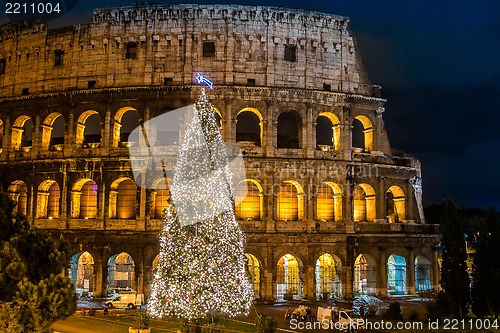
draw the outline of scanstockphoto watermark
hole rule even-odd
[[[391,322],[382,320],[380,321],[359,320],[343,321],[335,321],[324,319],[320,321],[308,322],[303,322],[293,318],[290,322],[290,330],[328,330],[349,331],[372,330],[421,330],[428,327],[422,322],[407,322],[403,321],[397,322]]]

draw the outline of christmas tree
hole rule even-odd
[[[245,273],[245,260],[243,247],[245,238],[243,231],[235,219],[232,203],[233,192],[227,154],[214,115],[214,108],[203,90],[190,118],[183,141],[180,147],[171,190],[172,196],[164,221],[164,226],[160,239],[160,249],[159,262],[154,275],[148,307],[149,314],[154,317],[177,317],[195,323],[213,314],[231,316],[248,312],[252,297],[251,289]]]

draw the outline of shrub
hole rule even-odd
[[[398,320],[402,319],[401,311],[401,307],[399,302],[394,302],[390,304],[386,312],[385,311],[384,317],[385,319],[394,320]]]

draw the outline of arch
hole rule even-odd
[[[59,185],[56,181],[51,179],[47,179],[40,184],[38,188],[36,210],[37,208],[37,218],[44,218],[53,219],[59,217],[60,203],[60,198],[61,194]]]
[[[353,139],[352,146],[355,147],[363,148],[365,151],[370,152],[373,150],[373,125],[371,120],[367,117],[363,115],[359,115],[354,118],[352,126],[353,126],[353,131],[352,135]],[[359,122],[358,124],[355,124],[355,120]]]
[[[339,273],[337,269],[337,265],[335,260],[333,256],[327,253],[325,253],[316,260],[315,272],[316,290],[316,298],[320,299],[329,299],[332,297],[341,297],[341,282]]]
[[[81,114],[78,118],[76,127],[75,138],[75,144],[95,144],[96,147],[101,141],[101,116],[97,111],[93,110],[87,110]]]
[[[162,219],[164,216],[164,210],[168,208],[168,200],[171,195],[167,178],[167,184],[165,184],[165,179],[160,179],[156,181],[155,189],[152,193],[153,214],[155,219]]]
[[[402,189],[398,186],[394,185],[389,188],[386,193],[386,215],[388,222],[393,223],[401,222],[406,219],[406,200],[405,195]]]
[[[31,147],[32,145],[33,124],[33,120],[28,116],[22,115],[17,118],[14,122],[11,131],[11,145],[12,149],[16,150],[20,150],[24,147]]]
[[[342,191],[339,185],[335,183],[331,182],[323,182],[318,189],[316,207],[316,215],[318,220],[323,221],[333,221],[338,222],[342,221]]]
[[[236,131],[236,142],[245,141],[251,142],[257,146],[261,146],[262,144],[263,127],[262,116],[258,110],[254,108],[245,108],[240,110],[237,114]]]
[[[300,114],[295,111],[284,111],[279,114],[277,121],[277,148],[301,148],[301,142],[302,120]]]
[[[277,219],[281,221],[293,221],[302,220],[304,216],[304,192],[302,186],[298,182],[291,180],[287,180],[280,184],[278,195],[277,204]]]
[[[260,298],[260,274],[261,266],[259,260],[253,255],[249,253],[245,253],[246,261],[246,273],[251,287],[253,291],[254,298]]]
[[[129,107],[121,107],[116,113],[114,118],[113,133],[113,147],[119,147],[120,145],[125,147],[129,147],[133,145],[137,145],[138,137],[133,142],[134,138],[129,138],[129,136],[133,130],[139,126],[139,122],[140,116],[139,112],[135,108]]]
[[[354,191],[354,215],[353,217],[355,222],[360,222],[364,221],[373,222],[376,217],[376,197],[374,189],[368,184],[358,184]]]
[[[355,261],[354,268],[354,274],[353,293],[356,295],[371,295],[375,294],[376,283],[375,278],[375,261],[370,255],[366,254],[359,254]]]
[[[330,112],[321,112],[316,120],[316,145],[320,148],[320,146],[331,146],[335,150],[340,150],[340,122],[338,118],[334,113]]]
[[[406,259],[403,257],[395,254],[391,254],[388,258],[387,263],[387,291],[389,295],[402,295],[406,294]]]
[[[109,259],[107,265],[108,269],[107,284],[107,290],[134,290],[135,272],[135,264],[133,258],[129,254],[125,252],[120,252],[122,253],[112,255]]]
[[[71,217],[75,218],[90,219],[94,219],[97,217],[98,197],[98,187],[95,181],[89,178],[85,178],[83,179],[79,179],[73,186],[71,193]]]
[[[28,201],[28,188],[24,181],[18,180],[14,180],[7,189],[9,198],[16,203],[14,210],[15,213],[26,216],[27,215]]]
[[[277,295],[277,299],[301,299],[302,295],[302,283],[300,271],[299,263],[296,257],[290,254],[285,254],[278,260],[277,267],[277,277],[276,281]]]
[[[415,266],[415,280],[416,292],[419,293],[425,292],[431,290],[431,281],[430,276],[431,268],[429,259],[422,255],[418,255],[415,259],[414,268]]]
[[[89,252],[85,251],[73,255],[70,260],[69,276],[73,284],[75,285],[76,293],[81,296],[94,291],[94,261],[93,257]]]
[[[44,150],[48,150],[53,145],[59,145],[64,144],[65,123],[64,118],[61,113],[57,112],[52,112],[47,116],[43,122],[42,126],[41,149]]]
[[[120,177],[114,181],[111,185],[110,189],[109,210],[109,214],[110,218],[127,219],[133,219],[136,217],[137,195],[137,186],[135,182],[131,179],[127,177]]]
[[[262,187],[258,181],[251,179],[245,179],[239,182],[235,190],[235,214],[238,219],[255,220],[262,220],[263,206],[263,191]]]

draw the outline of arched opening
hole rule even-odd
[[[340,186],[332,182],[324,182],[318,189],[317,198],[317,202],[316,209],[317,219],[321,221],[334,221],[338,222],[342,220],[342,194]]]
[[[371,222],[375,220],[376,216],[375,196],[375,192],[371,186],[367,184],[360,184],[355,187],[354,194],[354,222],[361,222],[366,221]]]
[[[115,116],[115,120],[113,128],[113,147],[128,147],[137,146],[139,138],[138,136],[134,137],[129,137],[132,132],[135,128],[139,127],[139,122],[140,116],[139,112],[135,109],[130,107],[126,107],[119,109]],[[134,132],[136,135],[140,132],[136,131]]]
[[[97,198],[98,187],[94,180],[88,179],[81,179],[76,182],[73,187],[71,194],[72,203],[71,208],[71,215],[73,218],[90,219],[95,219],[97,215],[97,210],[98,196]]]
[[[386,193],[386,215],[388,222],[392,223],[396,223],[401,222],[407,217],[405,217],[406,203],[405,196],[403,190],[398,186],[391,186]]]
[[[280,221],[295,221],[303,219],[303,211],[304,201],[303,203],[304,194],[303,190],[301,186],[298,182],[294,181],[286,181],[280,184],[277,203],[277,219]]]
[[[19,116],[15,121],[11,130],[11,147],[15,150],[19,150],[23,149],[29,151],[32,146],[33,124],[33,120],[28,116]]]
[[[372,123],[368,117],[360,115],[354,118],[352,125],[352,147],[362,148],[365,152],[371,152],[373,149],[373,127]]]
[[[237,116],[236,131],[236,142],[248,142],[253,144],[257,146],[261,146],[262,132],[262,117],[259,111],[253,108],[247,108],[240,111]]]
[[[326,151],[331,149],[338,150],[340,149],[340,122],[337,116],[330,112],[322,112],[316,120],[316,141],[317,149],[320,149]]]
[[[75,144],[82,144],[91,148],[96,148],[100,146],[101,140],[101,132],[102,128],[101,121],[101,116],[97,111],[89,110],[82,113],[79,117],[77,123],[75,139]]]
[[[406,294],[406,261],[404,257],[397,255],[393,254],[388,257],[387,263],[387,293],[390,295],[402,295]]]
[[[55,180],[44,180],[38,188],[37,199],[37,206],[36,204],[37,211],[36,218],[42,218],[55,219],[59,217],[60,203],[60,188],[58,184]]]
[[[28,203],[27,205],[28,197],[28,190],[27,186],[24,182],[20,180],[15,180],[17,181],[12,182],[8,188],[8,194],[10,199],[16,203],[14,210],[15,213],[26,216],[27,212]]]
[[[151,263],[151,268],[150,268],[148,276],[149,286],[151,286],[151,284],[154,278],[155,272],[156,269],[159,263],[160,255],[156,255]]]
[[[426,257],[422,255],[418,255],[415,259],[415,280],[416,292],[419,293],[425,292],[431,290],[430,269],[430,261]]]
[[[171,194],[167,183],[167,186],[164,179],[160,179],[158,183],[155,188],[154,195],[154,219],[160,219],[164,218],[164,210],[168,208],[169,204],[168,205],[168,200]]]
[[[300,115],[293,111],[288,112],[283,112],[279,115],[278,119],[277,130],[277,148],[301,148],[300,136],[301,124],[301,120]]]
[[[254,255],[247,253],[245,253],[247,263],[246,268],[246,272],[248,279],[253,291],[254,298],[260,298],[260,264],[258,260]]]
[[[57,112],[53,112],[46,117],[43,123],[42,127],[42,131],[41,150],[61,150],[63,149],[65,129],[65,119],[61,114]]]
[[[122,177],[116,180],[112,183],[110,192],[109,209],[109,214],[110,218],[127,219],[133,219],[136,217],[137,187],[135,182],[129,178]]]
[[[76,254],[71,257],[70,261],[69,276],[76,289],[76,293],[81,296],[89,293],[94,291],[94,260],[91,254],[85,251]]]
[[[317,258],[315,269],[316,293],[316,298],[321,299],[329,299],[332,297],[341,297],[341,284],[340,277],[337,271],[334,259],[330,254],[326,253]]]
[[[108,261],[108,269],[107,290],[134,290],[135,268],[134,261],[132,257],[127,253],[121,252],[110,257]]]
[[[375,294],[375,270],[374,261],[367,259],[371,257],[361,254],[357,258],[355,262],[354,271],[354,276],[353,293],[357,295],[370,295]]]
[[[216,108],[214,108],[215,112],[215,118],[216,124],[220,127],[218,128],[222,129],[223,120],[222,119],[222,115],[218,109]]]
[[[286,254],[279,259],[277,266],[277,278],[276,282],[277,292],[277,300],[287,299],[285,300],[294,299],[301,299],[302,295],[302,285],[299,272],[299,264],[297,260],[294,256],[290,254]]]
[[[261,220],[262,218],[261,211],[262,213],[263,197],[262,188],[258,182],[254,180],[247,179],[241,181],[236,188],[235,193],[235,214],[238,219],[251,220]]]

